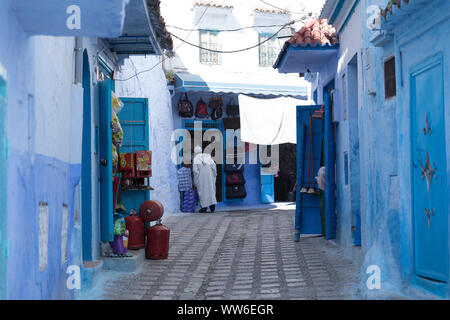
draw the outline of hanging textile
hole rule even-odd
[[[296,105],[302,105],[309,104],[309,101],[283,97],[271,99],[259,99],[250,97],[243,95],[239,95],[239,105],[241,121],[241,140],[245,142],[264,145],[272,145],[286,143],[296,143]]]

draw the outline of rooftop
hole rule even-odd
[[[211,1],[200,0],[196,0],[198,1],[194,1],[194,6],[204,6],[217,8],[228,9],[232,9],[233,7],[234,6],[230,5],[224,3]]]
[[[292,36],[288,41],[292,46],[318,46],[333,45],[338,43],[338,39],[337,35],[336,30],[333,26],[329,24],[327,19],[314,19],[310,21]]]

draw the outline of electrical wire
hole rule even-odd
[[[281,8],[282,7],[278,7],[267,2],[263,0],[258,0],[261,2],[276,9],[281,10],[281,11],[293,14],[310,14],[306,12],[296,12]]]
[[[150,68],[136,73],[132,76],[128,78],[124,79],[115,79],[115,81],[121,81],[119,82],[131,80],[141,74],[152,71],[155,68],[161,64],[167,59],[170,58],[167,56],[162,59],[156,64]],[[195,24],[192,30],[190,30],[190,31],[186,37],[186,40],[190,35],[194,30],[204,16],[210,7],[208,6],[207,6]],[[183,42],[182,42],[172,51],[175,51],[185,43]]]
[[[236,53],[246,51],[260,46],[266,42],[270,41],[273,38],[282,30],[287,26],[295,23],[295,21],[292,21],[284,25],[274,34],[263,41],[255,45],[241,49],[224,51],[225,50],[216,50],[202,47],[198,45],[189,42],[179,37],[174,34],[169,32],[173,37],[178,39],[185,43],[198,48],[204,50],[217,53]]]
[[[214,31],[219,32],[232,32],[239,31],[247,29],[255,28],[259,28],[278,27],[284,26],[286,25],[278,24],[275,24],[271,25],[266,25],[250,26],[232,29],[218,29],[220,30],[214,29]],[[190,29],[174,26],[169,25],[165,25],[168,27],[177,29],[183,31],[190,31]],[[205,29],[203,29],[197,29],[194,31],[201,31]]]

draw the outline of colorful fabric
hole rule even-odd
[[[195,206],[196,202],[195,197],[195,191],[193,189],[183,192],[183,200],[182,204],[181,209],[182,212],[191,213],[195,211]]]
[[[193,188],[192,183],[191,171],[189,168],[183,167],[177,171],[178,180],[179,184],[179,191],[181,191],[181,192],[190,190]]]
[[[117,145],[122,146],[123,138],[123,131],[118,118],[115,112],[113,112],[112,115],[112,120],[111,124],[112,130],[112,138],[113,144]]]

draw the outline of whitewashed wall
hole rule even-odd
[[[149,145],[152,152],[152,171],[151,186],[155,188],[151,193],[151,199],[161,201],[165,208],[165,215],[179,211],[179,200],[178,183],[176,175],[176,166],[171,161],[170,156],[173,145],[170,140],[173,129],[173,121],[171,99],[166,83],[166,79],[158,56],[152,56],[144,57],[136,56],[125,60],[117,79],[126,79],[140,71],[151,69],[153,66],[158,65],[152,70],[141,74],[128,81],[116,81],[116,93],[122,97],[148,98],[149,106],[149,134],[150,138]]]

